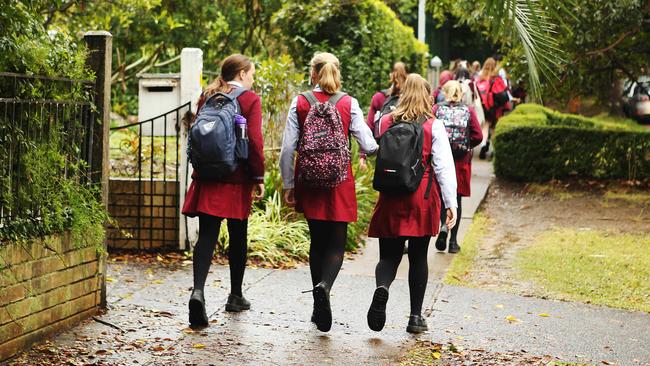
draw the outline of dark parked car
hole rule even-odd
[[[623,113],[629,118],[634,119],[640,123],[650,123],[650,76],[643,76],[638,79],[638,81],[626,80],[624,84],[624,90],[622,98],[623,104]]]

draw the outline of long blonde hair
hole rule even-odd
[[[480,76],[479,80],[486,80],[496,76],[498,71],[496,67],[496,62],[494,58],[490,57],[485,60]]]
[[[333,54],[325,52],[317,52],[313,57],[310,62],[312,74],[317,74],[317,81],[322,91],[328,94],[334,94],[341,89],[341,85],[340,64],[338,58]]]
[[[248,72],[253,65],[251,60],[246,56],[239,54],[233,54],[225,59],[222,63],[221,68],[220,76],[205,88],[205,95],[211,95],[220,92],[224,93],[229,91],[232,87],[227,82],[234,80],[241,71]]]
[[[391,86],[388,91],[389,95],[400,95],[401,90],[408,75],[406,65],[402,62],[396,62],[393,67],[392,71],[390,75],[390,80]]]
[[[400,99],[397,108],[392,114],[394,121],[416,121],[422,116],[432,117],[432,107],[431,86],[423,77],[418,74],[412,73],[408,75],[401,91]]]
[[[450,80],[442,86],[442,91],[445,97],[445,101],[452,103],[457,103],[461,102],[463,95],[463,91],[460,83],[456,80]]]

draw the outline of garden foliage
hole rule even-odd
[[[331,0],[319,0],[315,1],[289,1],[276,13],[275,20],[286,39],[286,44],[297,65],[307,71],[309,61],[316,51],[326,51],[334,53],[341,62],[343,89],[350,94],[358,98],[362,105],[369,105],[371,96],[378,90],[388,87],[388,76],[394,61],[404,61],[409,67],[409,71],[425,74],[428,48],[414,37],[412,28],[406,26],[400,21],[392,10],[380,0],[339,1]]]
[[[588,118],[576,115],[565,114],[537,105],[532,104],[519,106],[514,112],[499,120],[494,139],[496,153],[495,158],[495,171],[498,176],[520,181],[542,181],[574,176],[587,178],[644,180],[650,178],[650,131],[631,122],[614,122],[610,120],[598,118]]]

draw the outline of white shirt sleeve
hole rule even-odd
[[[297,112],[297,96],[292,101],[288,114],[284,131],[279,163],[284,189],[294,189],[294,168],[295,153],[297,146],[299,135],[299,126]]]
[[[434,121],[432,125],[432,143],[433,167],[437,181],[441,189],[441,194],[446,208],[457,207],[457,184],[454,160],[446,131],[443,124],[438,121]]]
[[[363,153],[370,155],[374,154],[378,148],[378,144],[374,138],[372,132],[366,123],[362,111],[356,98],[351,98],[351,113],[350,132],[358,142]]]

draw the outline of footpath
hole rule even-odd
[[[496,352],[515,351],[538,355],[550,355],[568,361],[597,364],[650,365],[650,315],[574,303],[566,303],[445,285],[442,281],[452,255],[437,252],[432,244],[429,252],[430,276],[425,302],[429,332],[417,337],[405,332],[409,311],[408,264],[405,256],[390,292],[386,326],[380,334],[369,330],[366,323],[366,314],[374,289],[374,267],[378,258],[377,242],[369,240],[364,250],[352,260],[346,260],[332,292],[333,326],[329,333],[320,333],[310,321],[312,305],[311,293],[301,293],[311,287],[308,267],[288,270],[247,269],[245,280],[245,295],[252,303],[251,311],[235,314],[225,312],[224,307],[228,294],[228,267],[214,266],[208,278],[206,297],[210,326],[198,331],[187,328],[187,305],[192,275],[190,262],[174,267],[111,263],[108,267],[108,311],[44,343],[14,360],[9,364],[186,365],[324,365],[394,365],[400,354],[418,339],[468,349],[486,349]],[[474,160],[471,199],[465,200],[460,232],[461,239],[471,223],[473,215],[486,193],[492,174],[491,163]]]

